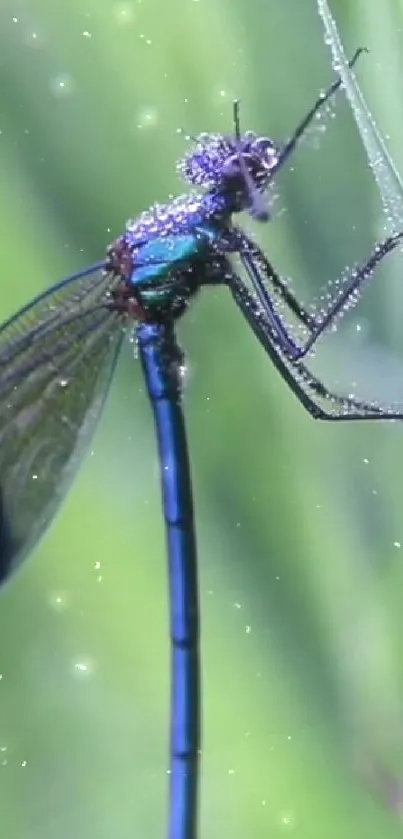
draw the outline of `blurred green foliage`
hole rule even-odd
[[[387,780],[403,773],[403,609],[402,432],[400,427],[314,424],[283,385],[223,291],[203,294],[181,327],[181,338],[190,360],[186,404],[198,516],[203,626],[204,718],[201,836],[237,839],[295,836],[305,839],[392,839],[402,834],[396,808],[401,791]],[[4,318],[56,279],[99,257],[130,215],[180,190],[174,164],[187,145],[176,129],[230,131],[232,96],[241,97],[243,126],[284,139],[333,74],[314,0],[189,0],[87,1],[2,0],[0,11],[0,146],[1,314]],[[128,343],[94,448],[56,522],[32,558],[1,595],[0,616],[0,839],[126,839],[165,836],[169,690],[166,568],[154,433],[132,347]],[[320,122],[279,181],[275,220],[260,237],[276,267],[293,276],[296,292],[308,301],[349,263],[364,259],[384,225],[379,198],[351,116],[341,96],[333,115]],[[402,36],[403,2],[331,2],[350,55],[361,43],[372,49],[357,72],[398,167],[403,171]],[[367,297],[329,344],[322,363],[331,384],[341,377],[351,384],[348,362],[356,354],[375,398],[389,379],[402,391],[401,355],[402,269],[399,255],[381,270]],[[365,325],[363,341],[357,339],[356,320]]]

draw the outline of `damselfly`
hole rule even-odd
[[[197,833],[198,759],[200,744],[200,703],[199,618],[195,530],[189,460],[181,404],[183,354],[176,343],[175,324],[203,286],[226,285],[245,320],[290,388],[313,417],[335,421],[402,418],[402,413],[330,392],[302,361],[325,330],[332,325],[385,255],[395,249],[403,234],[395,235],[377,246],[367,262],[347,278],[326,311],[317,319],[303,307],[254,241],[232,219],[243,210],[262,222],[270,217],[263,195],[318,112],[341,85],[338,80],[320,97],[285,145],[276,146],[270,139],[240,130],[238,102],[234,106],[234,135],[201,134],[178,167],[187,182],[202,189],[197,195],[183,195],[164,206],[157,205],[127,224],[126,232],[111,245],[105,259],[53,286],[11,319],[0,329],[0,582],[4,582],[36,544],[65,493],[102,410],[126,327],[133,325],[157,430],[169,564],[172,652],[170,839],[194,839]],[[300,322],[307,336],[305,342],[296,339],[283,312]],[[241,277],[234,264],[234,256],[240,261],[246,278]]]

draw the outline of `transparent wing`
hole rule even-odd
[[[68,488],[89,442],[103,407],[123,336],[122,316],[108,307],[109,294],[119,280],[95,266],[54,287],[21,311],[0,329],[0,583],[4,580],[32,548],[49,523]]]
[[[31,347],[39,336],[51,330],[54,324],[60,324],[61,317],[68,317],[87,310],[93,306],[102,303],[111,285],[111,278],[103,269],[105,264],[99,263],[66,278],[45,291],[5,322],[0,328],[0,388],[5,373],[14,358],[25,352],[29,353]]]

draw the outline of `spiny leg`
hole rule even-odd
[[[265,277],[265,281],[263,281],[257,277],[253,283],[255,290],[259,297],[264,308],[266,308],[268,300],[270,297],[266,287],[265,282],[269,282],[283,302],[297,319],[303,325],[311,331],[316,328],[318,324],[315,319],[299,301],[289,287],[286,280],[274,271],[272,266],[261,249],[247,236],[243,230],[235,227],[234,231],[236,238],[234,242],[235,249],[238,251],[245,268],[249,275],[249,265],[252,260],[256,261],[262,266]],[[246,260],[249,254],[251,260]],[[245,261],[249,262],[247,268]]]
[[[279,373],[302,405],[314,419],[329,421],[399,420],[403,418],[403,411],[379,406],[375,404],[350,397],[346,397],[332,392],[301,363],[291,362],[284,358],[281,351],[276,343],[276,339],[258,301],[251,294],[239,276],[233,272],[228,283],[234,299],[242,314]],[[332,407],[328,409],[319,404],[319,399],[323,399],[330,403]]]
[[[300,348],[295,360],[303,358],[312,348],[318,339],[343,311],[343,310],[359,291],[364,282],[370,278],[381,261],[399,245],[403,240],[403,231],[389,237],[382,242],[376,245],[371,255],[364,265],[352,271],[343,285],[340,294],[313,330],[309,339],[304,347]]]
[[[276,165],[273,169],[273,177],[293,152],[299,141],[305,133],[316,116],[342,85],[342,80],[339,76],[326,91],[319,96],[314,105],[300,122],[290,138],[280,149],[278,160]],[[354,55],[347,65],[352,69],[361,55],[368,52],[368,48],[362,47],[357,49]]]
[[[239,255],[259,299],[267,321],[272,323],[277,334],[276,338],[282,351],[294,362],[301,360],[310,352],[318,339],[343,311],[358,292],[365,281],[371,277],[377,265],[403,241],[403,231],[389,237],[375,247],[369,259],[360,267],[352,271],[344,282],[340,292],[328,310],[319,320],[312,317],[299,303],[288,289],[284,287],[284,283],[259,247],[244,234],[239,241]],[[271,296],[265,284],[269,283],[278,290],[290,309],[310,331],[310,335],[305,345],[297,346],[286,326],[275,312]]]
[[[288,287],[286,281],[276,273],[259,248],[256,248],[250,239],[240,231],[236,231],[236,235],[241,237],[251,253],[257,255],[265,268],[265,274],[270,279],[271,283],[289,309],[299,321],[311,331],[315,330],[319,325],[315,319],[300,303]],[[291,137],[280,150],[276,166],[273,170],[273,177],[279,169],[294,151],[298,142],[305,133],[314,118],[339,89],[342,83],[342,79],[338,77],[326,91],[319,96],[314,105],[299,124]],[[234,116],[235,134],[238,139],[240,134],[239,119],[239,102],[234,102]],[[359,47],[347,65],[352,69],[362,54],[368,52],[367,48]],[[263,285],[260,290],[258,282],[253,282],[255,289],[261,299],[262,304],[267,308],[267,294]],[[254,270],[246,256],[248,263],[245,267],[248,273]],[[289,341],[291,351],[295,347],[294,342]]]

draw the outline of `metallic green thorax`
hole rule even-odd
[[[202,285],[213,281],[211,267],[214,254],[213,244],[219,242],[221,231],[219,226],[215,227],[211,224],[203,224],[188,232],[174,235],[163,235],[153,238],[135,250],[134,268],[130,282],[135,289],[141,303],[149,312],[168,309],[179,312],[184,308]]]

